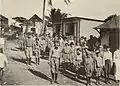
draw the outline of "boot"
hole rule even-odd
[[[101,85],[100,81],[100,77],[98,77],[98,84]]]
[[[89,76],[89,85],[92,86],[91,83],[91,78]]]
[[[35,58],[36,62],[36,66],[37,64],[37,58]]]
[[[26,58],[26,64],[28,64],[28,58]]]
[[[53,74],[55,73],[51,73],[52,77],[51,85],[52,83],[53,85],[55,75]]]
[[[55,83],[60,84],[57,82],[58,74],[59,73],[55,73]]]
[[[29,58],[29,65],[31,65],[31,58]]]
[[[40,58],[38,58],[38,66],[40,62]]]
[[[98,77],[96,77],[96,85],[98,85]]]
[[[87,84],[85,85],[89,86],[89,80],[87,76]]]

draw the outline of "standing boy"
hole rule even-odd
[[[59,46],[59,44],[60,46],[59,41],[55,41],[54,43],[54,47],[50,50],[49,58],[51,69],[52,80],[51,84],[54,82],[58,84],[57,80],[58,76],[59,64],[60,55],[61,51],[60,52]]]

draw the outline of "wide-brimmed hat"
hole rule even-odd
[[[88,49],[88,46],[85,46],[84,49]]]
[[[97,54],[101,52],[98,50],[95,51],[96,53]]]
[[[100,44],[99,48],[103,48],[102,44],[101,46]]]

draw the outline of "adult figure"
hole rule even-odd
[[[113,60],[115,63],[116,69],[115,76],[116,82],[117,80],[120,86],[120,49],[117,49],[114,53]]]
[[[5,40],[2,35],[0,38],[0,49],[1,49],[4,54],[5,52]]]
[[[6,56],[1,50],[0,55],[0,73],[1,71],[3,77],[5,70],[5,69],[7,65],[8,61]],[[2,80],[2,77],[1,78]]]
[[[110,51],[110,47],[108,46],[107,45],[106,50],[104,53],[104,58],[103,56],[104,60],[104,63],[106,63],[102,65],[105,65],[105,83],[108,84],[108,83],[111,84],[109,80],[109,76],[111,69],[113,61],[112,58],[112,53]]]
[[[93,35],[90,35],[90,38],[87,43],[88,46],[90,51],[94,51],[94,44]]]

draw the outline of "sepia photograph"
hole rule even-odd
[[[120,0],[0,0],[0,85],[28,85],[58,86],[120,86],[120,26]]]

